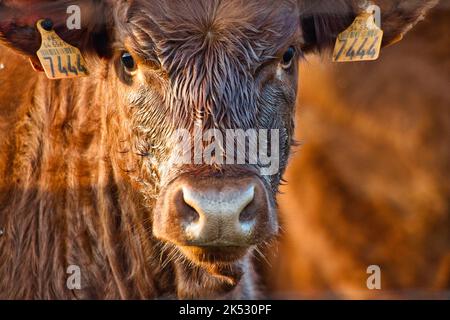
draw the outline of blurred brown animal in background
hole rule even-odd
[[[450,8],[447,2],[434,9],[432,14],[399,44],[384,51],[379,61],[370,63],[340,64],[323,65],[323,60],[312,59],[300,66],[299,103],[297,115],[297,137],[301,143],[288,168],[287,183],[279,200],[284,232],[267,278],[274,296],[296,298],[300,297],[319,298],[324,296],[345,298],[404,297],[447,297],[450,284],[449,218],[450,180],[449,162],[450,158],[450,50]],[[368,290],[366,286],[366,268],[373,264],[381,267],[382,290]]]

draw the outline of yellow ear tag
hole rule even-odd
[[[40,49],[37,51],[37,55],[42,66],[46,74],[49,79],[62,79],[87,76],[88,72],[85,61],[81,54],[79,49],[66,43],[57,35],[53,29],[49,30],[44,29],[41,24],[45,20],[39,20],[37,23],[37,28],[41,35],[42,41]]]
[[[375,23],[374,15],[368,12],[364,12],[358,16],[350,27],[338,35],[333,55],[333,62],[339,62],[370,61],[378,59],[380,53],[383,36],[383,32]]]

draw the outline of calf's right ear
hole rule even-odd
[[[50,19],[53,23],[53,28],[56,32],[63,40],[85,52],[88,51],[94,51],[100,55],[107,55],[108,35],[109,22],[108,19],[106,1],[84,0],[74,0],[76,1],[64,0],[53,1],[47,0],[0,0],[0,43],[16,51],[21,54],[29,56],[35,62],[37,60],[35,55],[39,48],[41,43],[41,38],[35,24],[41,19]],[[69,28],[69,20],[73,12],[67,9],[77,6],[80,10],[80,28]]]

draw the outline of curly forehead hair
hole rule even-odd
[[[173,108],[177,108],[177,115],[188,117],[194,108],[195,117],[189,120],[202,117],[206,126],[231,126],[235,123],[240,123],[243,128],[253,126],[256,107],[253,87],[254,83],[253,74],[265,62],[276,57],[278,51],[291,43],[298,28],[298,15],[293,13],[295,3],[287,1],[276,5],[271,1],[266,1],[267,5],[261,6],[260,1],[216,1],[169,1],[154,3],[135,1],[131,3],[123,3],[123,7],[116,10],[116,17],[121,36],[127,44],[127,48],[143,59],[155,62],[162,65],[169,75],[172,88]]]

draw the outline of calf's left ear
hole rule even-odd
[[[299,0],[300,17],[306,51],[319,51],[333,47],[337,37],[341,32],[345,30],[364,9],[363,3],[369,3],[369,1],[359,0]],[[437,4],[440,0],[374,0],[370,2],[379,7],[381,15],[381,28],[384,32],[383,43],[383,47],[397,41],[425,16],[426,12]]]
[[[90,51],[94,50],[101,55],[106,53],[105,44],[107,40],[107,29],[108,27],[106,1],[84,0],[60,0],[56,1],[46,0],[0,0],[0,43],[9,47],[21,54],[26,55],[33,59],[41,43],[41,38],[35,24],[41,19],[50,19],[53,23],[53,28],[60,37],[65,41],[78,48],[82,51]],[[75,6],[80,9],[80,28],[70,28],[68,23],[71,16],[71,12],[69,8]]]

